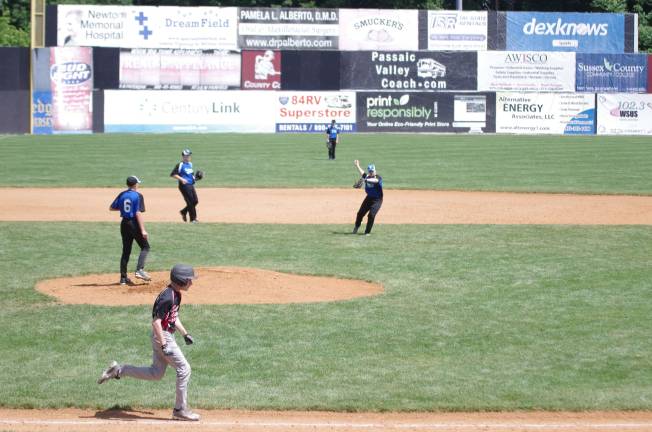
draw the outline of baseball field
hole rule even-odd
[[[149,365],[151,305],[171,265],[181,261],[198,267],[203,286],[186,297],[180,314],[197,343],[183,349],[193,369],[188,401],[207,420],[182,427],[205,430],[602,430],[652,430],[652,155],[652,141],[643,137],[538,137],[427,135],[343,135],[335,161],[329,161],[320,135],[111,135],[86,136],[0,136],[5,170],[0,178],[0,284],[4,329],[0,362],[0,430],[176,430],[181,426],[167,422],[174,399],[174,370],[158,383],[124,379],[97,386],[96,379],[110,361]],[[107,208],[130,174],[140,176],[147,207],[145,220],[152,248],[146,269],[155,275],[153,283],[120,291],[118,267],[121,248],[118,217]],[[371,236],[349,234],[364,192],[350,188],[357,176],[352,160],[375,164],[385,184],[385,200]],[[185,147],[192,148],[194,166],[207,173],[198,185],[200,225],[183,224],[178,213],[183,200],[169,174]],[[36,286],[55,279],[57,294],[46,294]],[[234,273],[252,277],[228,281]]]

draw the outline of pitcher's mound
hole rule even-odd
[[[323,302],[335,301],[375,295],[382,293],[384,289],[380,285],[363,281],[311,276],[304,276],[259,269],[215,267],[195,269],[198,277],[188,292],[184,294],[183,304],[277,304]],[[47,295],[55,297],[62,303],[71,304],[85,304],[114,306],[152,304],[157,294],[169,284],[169,271],[149,273],[153,280],[149,283],[130,277],[137,284],[132,286],[122,286],[118,284],[119,274],[104,274],[44,280],[35,285],[37,290]]]

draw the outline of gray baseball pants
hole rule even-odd
[[[153,333],[151,338],[153,354],[152,357],[152,365],[148,367],[137,367],[129,365],[121,365],[119,373],[119,377],[130,377],[145,380],[160,380],[164,375],[168,364],[175,369],[177,374],[176,383],[176,396],[175,409],[184,410],[187,408],[187,388],[191,373],[191,368],[184,355],[177,344],[173,334],[163,330],[165,342],[172,351],[172,355],[164,356],[160,345],[156,340]]]

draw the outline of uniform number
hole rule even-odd
[[[130,213],[131,211],[132,203],[130,199],[126,199],[123,203],[123,209],[125,213]]]

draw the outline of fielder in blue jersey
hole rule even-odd
[[[131,252],[134,239],[141,249],[135,273],[135,277],[149,282],[151,278],[144,270],[145,263],[150,247],[148,241],[148,234],[145,229],[142,214],[145,210],[145,205],[143,196],[137,191],[140,181],[136,176],[129,176],[126,181],[128,189],[120,193],[111,204],[109,210],[114,211],[119,211],[122,218],[121,227],[121,234],[123,247],[120,265],[120,284],[125,285],[134,283],[127,277],[127,267]]]
[[[328,150],[329,160],[335,160],[335,152],[336,146],[339,142],[339,133],[341,132],[341,128],[337,125],[335,120],[332,120],[331,125],[326,129],[327,139],[327,146]]]
[[[178,180],[178,187],[185,201],[186,205],[180,212],[183,221],[186,222],[189,216],[191,223],[198,223],[196,209],[198,203],[198,197],[195,188],[195,183],[196,181],[194,173],[193,165],[191,161],[192,156],[192,151],[189,149],[184,149],[181,154],[182,156],[182,161],[177,163],[170,174],[171,177]]]
[[[373,227],[376,216],[382,206],[383,198],[383,178],[376,173],[376,168],[374,164],[369,164],[366,173],[361,169],[358,159],[353,162],[364,181],[366,196],[357,214],[354,228],[352,233],[356,234],[360,227],[364,217],[368,212],[368,217],[364,235],[369,235]]]

